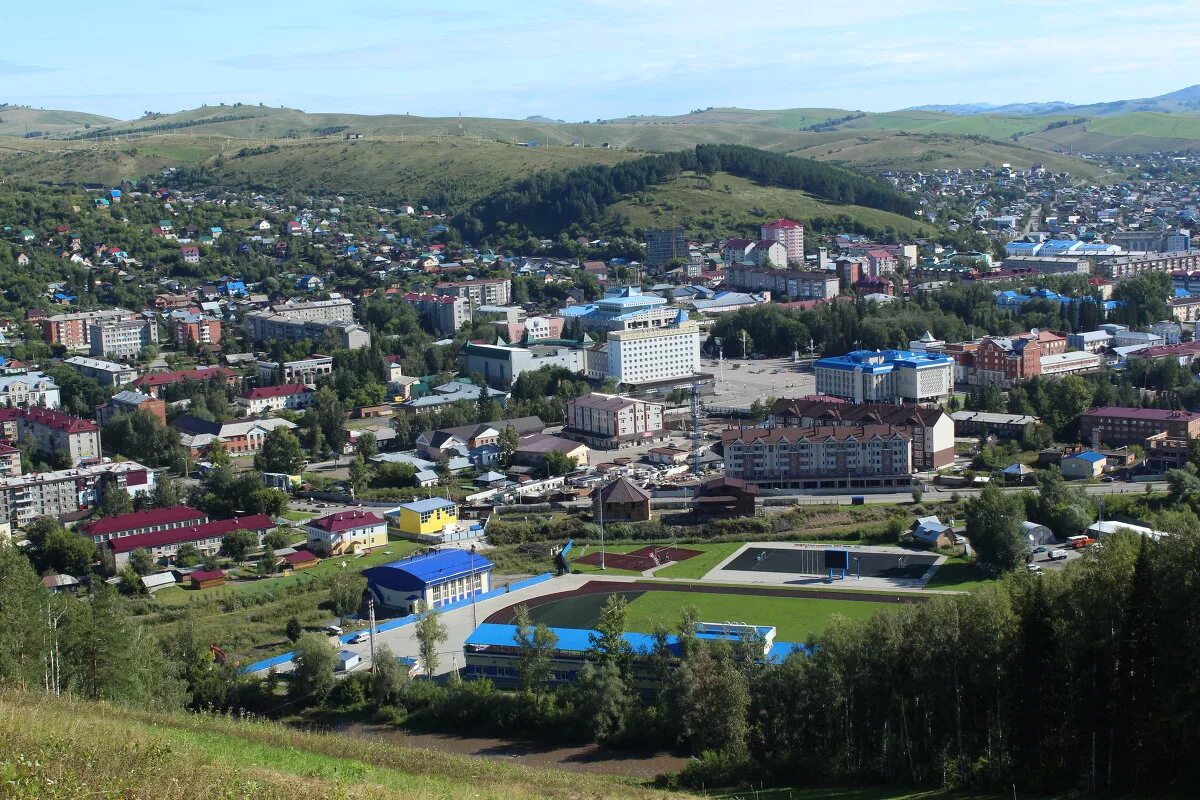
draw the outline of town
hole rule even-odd
[[[1158,148],[1079,136],[1067,146],[1030,143],[1105,118],[1101,112],[905,109],[912,119],[983,120],[1005,135],[870,126],[875,112],[793,113],[827,153],[747,138],[741,109],[698,109],[686,115],[562,123],[539,117],[423,128],[413,115],[317,115],[238,102],[127,121],[0,104],[0,136],[15,143],[0,159],[0,629],[0,742],[19,757],[0,774],[35,798],[57,785],[144,797],[193,767],[209,786],[263,786],[305,798],[444,783],[429,796],[730,796],[848,785],[883,800],[912,791],[1147,796],[1189,792],[1200,532],[1200,158],[1184,136]],[[917,139],[918,157],[841,158],[867,141],[900,151]],[[1166,94],[1112,118],[1177,113]],[[650,146],[625,129],[667,129],[671,146]],[[21,724],[36,717],[55,727],[52,747]],[[85,752],[104,774],[89,780],[70,751]],[[319,164],[319,178],[295,179],[301,164]]]

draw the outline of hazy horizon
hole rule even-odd
[[[408,10],[376,3],[338,9],[336,17],[314,0],[245,4],[216,0],[205,4],[114,0],[107,5],[72,8],[72,27],[89,32],[89,47],[63,47],[60,9],[48,3],[23,9],[22,35],[13,37],[0,63],[0,102],[86,112],[127,119],[224,102],[284,106],[315,112],[521,118],[534,115],[573,121],[641,115],[674,115],[709,106],[760,109],[812,108],[887,111],[923,105],[996,104],[1061,101],[1080,104],[1156,96],[1186,87],[1200,60],[1190,43],[1200,21],[1178,16],[1178,6],[1070,0],[1025,0],[963,10],[948,0],[915,0],[907,4],[862,0],[853,11],[781,0],[757,0],[734,7],[711,0],[584,0],[564,7],[540,0],[498,10],[478,0],[451,0],[438,9]]]

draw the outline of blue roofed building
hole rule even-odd
[[[471,598],[472,588],[475,595],[486,593],[491,587],[492,562],[483,556],[464,549],[450,548],[430,551],[364,570],[363,575],[368,579],[367,590],[377,606],[402,614],[416,613],[423,606],[437,608]]]
[[[1086,450],[1063,458],[1060,466],[1064,478],[1071,479],[1091,479],[1101,477],[1107,464],[1107,456],[1093,450]]]
[[[665,298],[652,294],[644,294],[640,287],[630,286],[607,289],[604,297],[594,303],[578,304],[564,307],[558,314],[564,318],[578,320],[582,330],[614,331],[663,327],[672,323],[676,316],[676,309],[670,308]]]
[[[483,623],[464,642],[464,653],[466,668],[464,675],[467,679],[487,679],[503,689],[520,686],[520,647],[516,639],[517,627],[509,624]],[[555,649],[551,656],[552,674],[551,683],[560,685],[575,682],[583,665],[592,659],[590,651],[599,632],[595,630],[551,627],[551,631],[557,638]],[[809,654],[809,648],[803,643],[775,641],[775,627],[728,623],[702,623],[697,624],[695,634],[698,639],[739,641],[745,637],[755,637],[762,643],[763,660],[778,662],[795,652]],[[642,694],[653,696],[659,689],[657,673],[650,661],[656,646],[655,637],[649,634],[626,632],[623,637],[630,647],[633,657],[633,683]],[[671,635],[664,639],[668,653],[676,658],[680,655],[679,636]]]
[[[874,351],[860,350],[840,356],[830,356],[817,360],[814,365],[816,377],[816,393],[847,399],[857,403],[870,402],[937,402],[948,397],[952,391],[954,376],[954,359],[942,353],[895,350]]]

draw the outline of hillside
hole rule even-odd
[[[811,229],[823,227],[835,228],[838,219],[845,217],[864,229],[883,231],[891,227],[899,236],[916,237],[931,235],[932,227],[901,215],[857,205],[830,203],[805,192],[763,185],[723,172],[709,176],[685,173],[667,183],[649,188],[610,206],[610,211],[628,218],[635,228],[651,228],[683,225],[691,238],[706,239],[732,235],[754,235],[761,224],[780,217],[805,220]]]
[[[0,104],[0,136],[24,137],[28,134],[57,134],[82,128],[86,125],[95,126],[115,122],[111,118],[82,112],[38,109],[28,107]]]
[[[302,733],[277,724],[200,715],[139,713],[101,704],[91,704],[6,691],[0,694],[0,795],[17,800],[53,800],[91,796],[134,798],[218,797],[263,800],[321,800],[334,797],[409,800],[460,799],[465,797],[556,800],[683,797],[644,789],[631,782],[576,773],[533,769],[495,761],[419,750],[335,734]]]

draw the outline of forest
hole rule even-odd
[[[457,219],[455,225],[467,239],[478,242],[499,234],[522,236],[529,233],[550,238],[573,226],[588,227],[602,221],[609,206],[624,196],[670,180],[686,170],[709,174],[721,171],[756,181],[764,185],[805,191],[831,202],[856,204],[907,215],[916,209],[915,201],[879,179],[817,161],[778,154],[739,145],[698,145],[692,150],[649,156],[610,166],[594,165],[564,172],[539,172],[514,186],[485,197]]]

